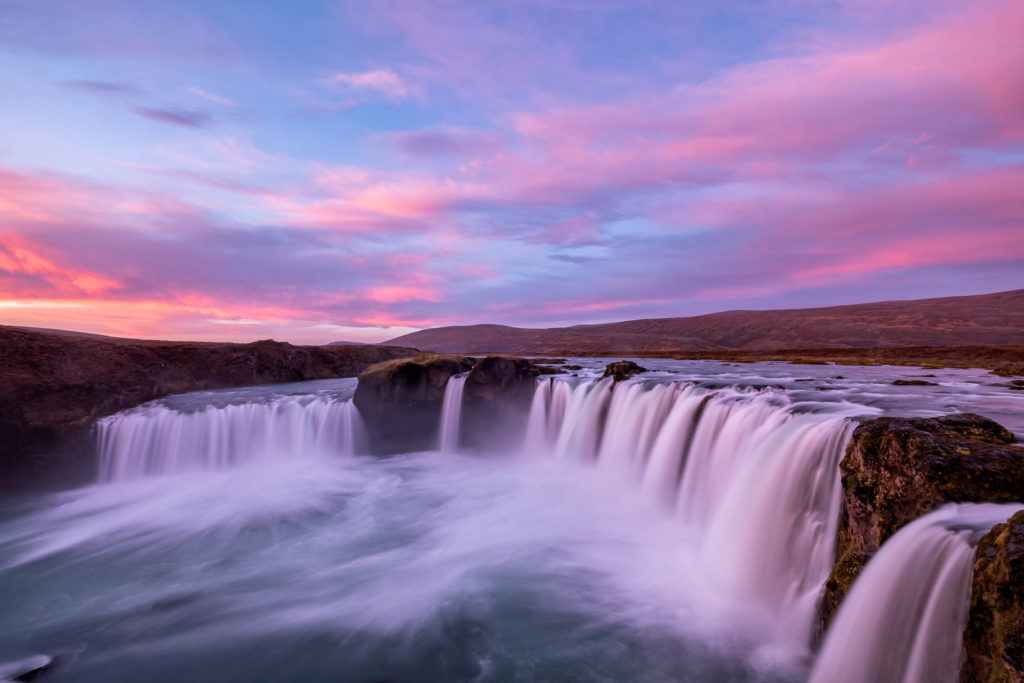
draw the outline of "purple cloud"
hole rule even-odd
[[[441,157],[470,157],[491,154],[500,148],[501,141],[497,135],[474,131],[455,130],[451,131],[420,130],[397,133],[390,136],[391,141],[397,151],[404,156],[431,159]]]
[[[121,97],[139,96],[142,91],[135,86],[130,84],[119,82],[96,80],[72,80],[59,83],[63,87],[102,96]]]
[[[211,127],[215,122],[213,116],[208,112],[200,110],[192,110],[168,107],[166,108],[139,106],[133,106],[132,111],[141,117],[162,123],[195,129]]]

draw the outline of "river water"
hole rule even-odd
[[[983,371],[656,360],[639,361],[652,371],[617,387],[596,377],[606,361],[588,359],[575,375],[540,380],[522,446],[471,452],[457,448],[458,405],[447,405],[444,449],[380,459],[367,454],[359,417],[350,402],[356,380],[333,380],[173,396],[104,420],[98,428],[97,484],[69,491],[8,497],[0,510],[0,665],[35,655],[56,657],[48,681],[805,681],[817,656],[810,645],[817,599],[831,563],[839,506],[837,463],[856,419],[885,414],[926,416],[963,411],[979,412],[1024,435],[1024,395]],[[893,386],[897,378],[926,379],[938,386]],[[947,639],[957,623],[938,628]]]

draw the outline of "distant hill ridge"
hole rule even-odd
[[[890,301],[819,308],[756,311],[736,310],[689,317],[646,319],[610,323],[542,329],[521,328],[492,324],[432,328],[394,338],[384,343],[416,347],[428,351],[479,353],[498,352],[522,354],[613,353],[652,353],[682,351],[767,350],[806,348],[860,348],[883,347],[1024,344],[1024,289],[989,294],[901,301]]]

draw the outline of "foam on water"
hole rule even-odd
[[[540,379],[526,425],[521,459],[458,454],[463,376],[446,387],[438,451],[384,459],[368,457],[350,380],[182,395],[112,416],[98,424],[100,481],[84,489],[5,503],[0,509],[0,580],[7,593],[0,619],[0,662],[75,648],[74,666],[52,671],[53,680],[102,681],[128,670],[153,680],[336,680],[339,670],[354,681],[389,679],[479,680],[794,681],[808,675],[812,624],[834,553],[840,501],[838,463],[856,418],[892,411],[934,414],[980,405],[1011,411],[1019,397],[948,371],[941,387],[889,387],[879,368],[846,369],[848,384],[817,367],[815,385],[797,384],[793,368],[764,363],[738,370],[684,362],[652,361],[656,374],[615,384],[584,362],[584,376]],[[858,682],[882,675],[864,661],[889,661],[906,681],[931,680],[949,643],[959,634],[972,544],[984,529],[1010,516],[1006,509],[961,507],[911,524],[886,544],[844,603],[816,665],[814,679]],[[676,373],[702,367],[688,382]]]

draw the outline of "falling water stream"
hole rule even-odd
[[[903,527],[881,549],[864,570],[838,612],[813,670],[810,683],[860,683],[864,681],[918,683],[955,683],[963,657],[961,637],[969,606],[975,544],[996,524],[1004,522],[1024,505],[972,504],[949,504]]]
[[[518,457],[458,449],[464,377],[448,383],[437,450],[382,459],[368,455],[360,417],[351,402],[354,379],[174,396],[107,418],[97,426],[99,481],[85,488],[0,501],[0,664],[42,655],[56,657],[51,680],[66,681],[649,681],[874,681],[879,672],[863,662],[898,658],[908,681],[928,680],[946,643],[959,636],[971,545],[980,531],[1010,515],[998,506],[946,509],[905,528],[882,549],[844,604],[817,662],[810,645],[817,605],[833,558],[840,501],[837,464],[857,418],[889,413],[936,414],[957,410],[1016,414],[1016,396],[967,371],[945,371],[936,388],[890,386],[910,369],[857,369],[813,368],[757,364],[744,367],[664,361],[643,377],[614,384],[584,362],[582,374],[539,380]],[[919,618],[911,622],[892,617],[912,601]],[[904,576],[930,577],[908,592]]]
[[[450,378],[446,385],[443,399],[439,435],[439,451],[447,453],[458,451],[461,420],[463,391],[466,380],[466,375],[458,375]]]

